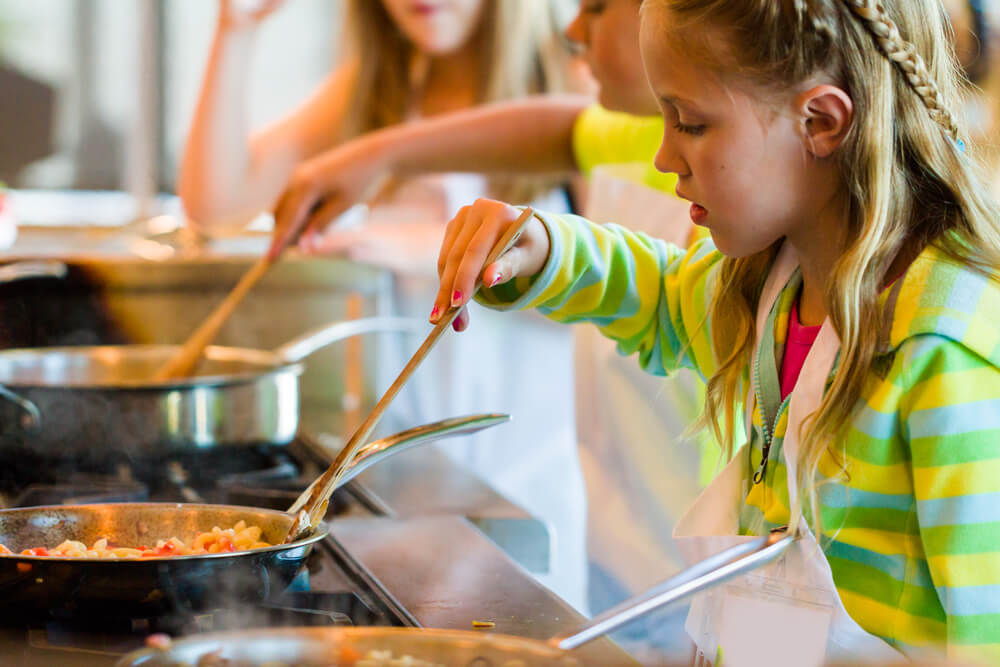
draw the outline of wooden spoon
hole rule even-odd
[[[343,474],[367,440],[390,403],[460,312],[461,308],[451,307],[441,318],[392,384],[379,400],[365,420],[341,450],[326,472],[303,493],[289,510],[297,515],[285,539],[285,543],[290,543],[310,533],[325,515],[330,496],[338,485]],[[492,249],[482,268],[484,269],[495,261],[515,244],[534,213],[531,207],[527,207]],[[481,280],[477,280],[473,294],[481,287]]]
[[[162,382],[191,376],[200,361],[205,348],[214,340],[223,325],[248,292],[267,272],[272,265],[277,262],[284,250],[296,241],[310,219],[310,215],[306,215],[295,229],[291,230],[273,244],[269,251],[252,266],[227,296],[203,322],[187,340],[179,351],[153,375],[154,382]],[[366,189],[361,199],[361,205],[368,206],[383,192],[389,187],[393,180],[389,175],[384,174],[373,180]],[[319,201],[313,208],[315,210],[323,202]]]

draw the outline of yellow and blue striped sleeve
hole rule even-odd
[[[707,239],[686,250],[613,224],[599,225],[577,216],[538,213],[550,235],[550,256],[541,273],[533,278],[520,278],[482,293],[479,301],[493,308],[536,308],[553,320],[568,323],[586,321],[596,324],[604,335],[616,341],[622,354],[638,354],[641,366],[648,372],[663,375],[684,366],[692,367],[704,376],[711,374],[715,365],[710,341],[707,317],[716,267],[722,256]]]
[[[906,355],[899,418],[908,440],[919,529],[930,581],[924,585],[935,588],[940,605],[935,612],[934,596],[925,596],[926,610],[910,604],[910,613],[930,621],[944,612],[945,632],[949,655],[953,658],[987,660],[992,664],[1000,664],[1000,370],[960,343],[942,336],[926,335],[909,339],[897,353]]]

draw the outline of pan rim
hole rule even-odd
[[[238,361],[245,364],[260,366],[259,371],[248,370],[235,373],[206,375],[155,382],[151,380],[121,381],[104,383],[84,382],[62,382],[58,384],[41,381],[22,381],[6,380],[0,372],[0,384],[14,391],[28,389],[55,391],[83,391],[92,392],[157,391],[250,384],[266,377],[289,373],[300,376],[304,369],[302,362],[283,361],[273,352],[262,349],[212,345],[205,348],[205,354],[208,358],[220,361]],[[59,346],[47,347],[28,347],[0,350],[0,364],[8,360],[16,360],[20,357],[39,357],[43,355],[66,355],[82,357],[103,353],[108,354],[128,350],[136,354],[169,350],[173,352],[180,350],[182,346],[171,344],[120,344],[114,345]]]
[[[46,563],[103,563],[107,564],[176,562],[220,558],[247,557],[281,551],[287,551],[299,547],[310,546],[326,538],[329,534],[329,525],[324,521],[320,521],[312,535],[287,544],[281,543],[261,548],[238,551],[174,556],[155,556],[139,558],[86,558],[59,556],[40,556],[15,553],[9,554],[0,554],[0,559]],[[16,513],[39,513],[45,510],[83,510],[109,507],[190,509],[208,508],[218,510],[250,511],[267,515],[281,515],[292,520],[293,516],[283,511],[251,506],[198,503],[145,502],[128,502],[126,503],[102,503],[71,505],[45,505],[0,509],[0,517]]]

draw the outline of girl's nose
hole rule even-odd
[[[654,164],[658,171],[665,173],[675,173],[681,176],[687,175],[687,166],[681,155],[677,150],[676,147],[668,138],[664,137],[654,159]]]
[[[566,29],[565,34],[570,41],[585,47],[587,42],[588,36],[582,9],[581,9]]]

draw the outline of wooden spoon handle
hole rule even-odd
[[[286,538],[286,543],[296,540],[307,530],[313,528],[323,517],[328,500],[337,486],[344,469],[350,464],[358,450],[364,445],[390,403],[457,316],[462,308],[451,307],[441,318],[395,380],[382,396],[362,424],[357,429],[319,480],[306,491],[310,496],[303,505],[298,499],[292,507],[302,507]],[[516,243],[534,213],[531,207],[527,207],[496,244],[485,261],[483,269],[493,263]],[[478,292],[482,280],[477,280],[473,293]]]
[[[274,262],[268,258],[263,256],[242,276],[240,280],[227,296],[203,322],[188,339],[177,353],[154,374],[154,381],[161,382],[189,376],[197,365],[205,348],[212,342],[225,322],[248,292],[265,274]]]

